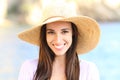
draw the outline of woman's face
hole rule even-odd
[[[60,56],[65,55],[66,51],[68,50],[72,43],[72,30],[71,23],[69,22],[64,22],[60,21],[58,22],[48,23],[46,26],[46,35],[47,43],[48,45],[55,54],[56,56]]]

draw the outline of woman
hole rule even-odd
[[[40,46],[39,57],[39,59],[29,61],[29,60],[24,63],[21,68],[18,80],[99,80],[99,74],[97,68],[94,63],[88,62],[89,61],[79,60],[78,58],[78,54],[86,53],[92,50],[97,44],[99,40],[100,32],[98,25],[96,21],[88,17],[84,16],[76,16],[69,12],[74,12],[66,6],[61,6],[57,5],[53,6],[54,5],[47,7],[43,12],[43,16],[41,20],[40,25],[27,30],[19,34],[19,37],[23,40],[36,45]]]

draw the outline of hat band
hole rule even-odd
[[[66,18],[63,16],[54,16],[50,17],[44,20],[43,23],[47,23],[60,20]]]

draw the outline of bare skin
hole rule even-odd
[[[51,79],[49,80],[66,80],[65,69],[65,56],[57,56],[55,59],[54,64],[53,62],[53,67]]]

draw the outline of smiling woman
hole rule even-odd
[[[99,40],[100,32],[99,27],[96,21],[88,17],[84,16],[80,16],[73,14],[69,14],[69,13],[74,11],[70,10],[69,6],[65,4],[66,5],[60,5],[56,4],[58,5],[49,5],[43,12],[43,18],[41,19],[42,21],[39,26],[34,27],[31,29],[26,30],[18,34],[20,35],[17,36],[23,40],[28,42],[39,46],[39,59],[34,60],[30,61],[27,61],[22,65],[19,76],[18,80],[99,80],[99,73],[97,68],[95,64],[94,63],[78,59],[78,54],[81,54],[86,53],[90,51],[95,48]]]
[[[66,80],[66,74],[65,69],[66,67],[65,66],[71,65],[70,62],[73,63],[70,61],[74,61],[75,60],[71,58],[75,58],[71,56],[73,56],[73,55],[77,57],[75,59],[77,59],[77,63],[79,62],[78,60],[78,56],[76,56],[76,50],[75,52],[77,41],[74,40],[78,38],[77,29],[74,25],[69,22],[62,22],[64,21],[60,22],[60,21],[58,22],[48,23],[48,24],[41,27],[41,33],[39,34],[42,34],[40,39],[41,43],[41,52],[39,56],[41,59],[45,59],[45,57],[47,61],[52,62],[51,64],[53,65],[47,64],[46,67],[48,66],[52,68],[53,66],[52,72],[54,73],[51,73],[51,71],[51,69],[47,69],[47,72],[49,72],[49,76],[51,74],[51,79],[52,80]],[[80,64],[76,64],[78,65],[78,66],[73,68],[77,68],[73,70],[79,71],[79,65]],[[72,35],[72,28],[73,26],[73,30],[74,32],[75,30],[76,34]],[[46,70],[43,70],[42,74],[40,75],[44,76],[43,72],[46,71]],[[48,60],[47,56],[50,57],[51,60]],[[72,66],[71,67],[67,67],[67,69],[69,69],[70,70]],[[40,63],[41,63],[45,60],[41,60]],[[71,72],[67,72],[68,75],[69,74]],[[76,76],[78,76],[79,76],[78,72]],[[39,68],[40,69],[41,69],[40,65]],[[73,40],[74,42],[74,43],[72,42]],[[45,62],[43,63],[48,63],[46,62]],[[61,74],[61,75],[58,74],[62,73]],[[75,53],[73,54],[70,53]],[[45,38],[46,36],[46,40]],[[79,77],[75,77],[77,78]],[[46,53],[48,54],[45,54]]]

